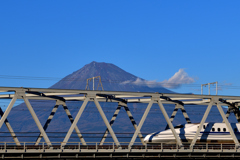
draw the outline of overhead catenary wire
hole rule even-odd
[[[82,82],[86,83],[86,79],[76,78],[70,78],[64,77],[66,78],[52,77],[43,77],[25,76],[20,76],[4,75],[0,75],[0,79],[16,79],[33,80],[43,80],[60,81],[58,80],[65,81],[71,81]],[[134,80],[132,81],[121,80],[103,79],[100,81],[104,83],[109,83],[126,84],[136,84],[136,82]],[[229,89],[240,89],[240,86],[235,86],[227,84],[219,84],[218,87],[220,88],[227,87]],[[197,87],[201,86],[201,84],[197,84],[196,83],[192,84],[180,84],[183,85],[185,87]],[[148,84],[149,85],[157,83],[161,84],[160,83],[162,82],[154,82],[148,81],[146,80]],[[178,83],[167,83],[170,85],[178,85]],[[142,86],[143,85],[146,83],[142,82]],[[140,84],[141,86],[141,83],[137,83]]]
[[[132,111],[133,114],[143,114],[144,111],[143,108],[134,108]],[[86,113],[100,113],[94,108],[96,107],[91,107],[93,108],[85,108],[87,109],[83,112]],[[159,110],[158,108],[156,109],[152,108],[149,113],[150,114],[161,114],[160,108]],[[193,110],[191,110],[186,112],[190,115],[202,115],[205,113],[203,112],[204,113],[197,112],[197,113]],[[104,109],[106,113],[113,113],[116,111],[111,107],[107,107],[105,108]],[[18,109],[13,109],[12,112],[17,112],[21,111],[19,112],[25,111],[23,112],[28,112],[30,111],[26,108],[22,109],[24,108],[20,108]],[[41,107],[34,107],[35,109],[33,110],[38,111],[45,111],[48,109]],[[70,111],[74,111],[73,113],[77,112],[79,109],[79,107],[75,108],[68,107],[70,108]],[[219,113],[215,113],[214,111],[210,111],[210,114],[213,115],[219,115]],[[58,112],[66,112],[63,110],[58,110]],[[51,108],[48,108],[49,112],[51,111]],[[160,112],[155,112],[158,111]]]

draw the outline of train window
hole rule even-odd
[[[238,132],[238,129],[236,128],[234,128],[234,132]]]
[[[204,124],[203,126],[204,130],[206,127]]]
[[[222,131],[220,130],[222,129],[218,128],[218,132]]]
[[[226,128],[223,128],[223,131],[226,132]]]
[[[212,128],[212,131],[215,131],[215,128]]]

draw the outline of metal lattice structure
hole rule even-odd
[[[154,103],[158,105],[164,117],[176,140],[177,151],[181,151],[184,147],[183,143],[175,131],[172,122],[179,108],[182,111],[187,123],[191,123],[188,115],[183,105],[206,105],[208,106],[205,112],[198,129],[189,147],[189,152],[193,151],[193,150],[196,145],[197,138],[204,123],[209,113],[212,106],[216,105],[230,133],[234,143],[234,151],[238,150],[239,146],[238,140],[227,118],[231,112],[234,112],[239,123],[238,109],[240,101],[240,96],[222,96],[218,95],[214,96],[210,95],[180,94],[152,93],[130,92],[106,91],[73,90],[59,89],[28,88],[18,88],[0,87],[0,99],[12,99],[4,113],[0,108],[1,121],[0,119],[0,129],[4,123],[5,123],[14,140],[16,146],[20,147],[24,144],[19,141],[7,118],[13,106],[17,99],[23,99],[37,126],[40,132],[37,141],[33,144],[37,146],[41,145],[40,141],[42,137],[46,141],[43,143],[48,146],[50,150],[53,145],[46,132],[47,128],[59,106],[62,106],[69,118],[71,125],[64,139],[60,144],[62,150],[69,144],[69,139],[74,129],[75,130],[80,140],[81,145],[86,146],[86,143],[77,125],[78,122],[88,102],[94,102],[107,128],[101,141],[97,143],[96,148],[98,148],[97,146],[103,146],[105,139],[109,133],[113,139],[113,144],[119,149],[123,148],[112,128],[112,126],[121,108],[124,108],[135,130],[130,142],[127,146],[129,153],[135,143],[137,136],[140,138],[141,142],[145,149],[141,152],[147,152],[147,147],[143,140],[143,137],[141,133],[141,129],[151,108]],[[40,122],[29,100],[53,100],[57,102],[43,127]],[[137,123],[136,123],[128,107],[128,103],[146,103],[147,105],[146,109],[138,125]],[[103,102],[107,103],[109,102],[115,102],[118,106],[112,118],[109,122],[99,102]],[[83,102],[77,113],[77,115],[73,118],[66,104],[67,101],[83,101]],[[174,104],[175,108],[170,118],[169,117],[164,107],[165,104]],[[229,106],[228,111],[226,115],[223,111],[222,106]],[[163,146],[161,146],[159,151],[163,151]],[[115,147],[111,148],[115,151]],[[25,142],[24,147],[25,149]]]

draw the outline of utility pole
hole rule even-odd
[[[201,96],[203,93],[203,85],[204,87],[208,86],[208,91],[210,96],[210,85],[212,85],[216,84],[216,96],[218,93],[218,82],[217,81],[215,82],[203,84],[201,84]]]
[[[101,76],[97,76],[95,77],[89,78],[88,77],[86,86],[85,90],[90,90],[89,83],[92,79],[93,81],[93,90],[95,90],[95,79],[98,79],[99,80],[97,88],[97,91],[99,87],[103,88],[101,89],[104,90],[103,87],[101,80]]]

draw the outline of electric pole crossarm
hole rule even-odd
[[[86,90],[90,90],[89,83],[92,79],[93,81],[93,90],[95,90],[95,79],[98,79],[99,80],[97,88],[97,91],[100,85],[103,91],[104,90],[103,87],[101,79],[101,76],[97,76],[95,77],[89,78],[87,79],[87,83],[85,89]]]
[[[218,82],[216,81],[217,82],[207,83],[205,84],[201,84],[201,95],[203,95],[203,87],[209,86],[208,87],[208,91],[210,96],[210,87],[211,83],[213,86],[215,83],[216,87],[216,96],[218,93]]]

